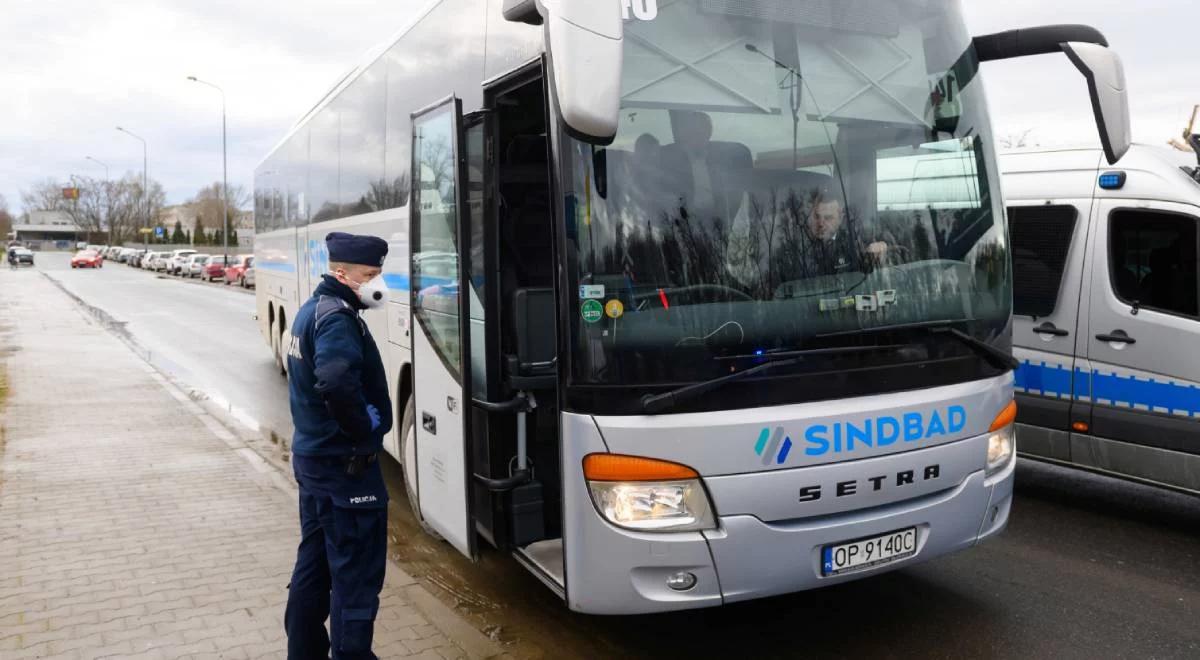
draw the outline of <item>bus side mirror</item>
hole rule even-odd
[[[1097,29],[1081,25],[1049,25],[980,36],[973,39],[974,50],[980,62],[994,61],[1057,52],[1064,52],[1087,79],[1095,117],[1106,158],[1110,164],[1115,164],[1131,147],[1130,114],[1126,82],[1122,63],[1118,55],[1109,49],[1107,40]]]
[[[1110,165],[1115,164],[1127,153],[1131,145],[1131,122],[1126,81],[1122,62],[1117,54],[1106,47],[1087,43],[1070,42],[1063,44],[1063,50],[1087,80],[1094,113],[1106,157]]]
[[[535,0],[504,0],[502,7],[502,15],[508,21],[525,23],[533,25],[543,25],[542,17],[537,8]]]
[[[603,145],[610,144],[615,136],[619,117],[621,76],[623,59],[623,24],[621,3],[614,0],[536,0],[538,10],[544,20],[553,70],[553,80],[560,112],[569,133],[574,137],[588,143]]]

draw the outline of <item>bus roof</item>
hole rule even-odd
[[[430,0],[414,13],[411,19],[407,22],[388,39],[367,49],[360,58],[359,62],[346,71],[310,109],[299,117],[282,137],[255,165],[254,170],[258,169],[277,151],[312,117],[336,98],[341,92],[355,81],[393,46],[399,41],[436,7],[444,0]]]

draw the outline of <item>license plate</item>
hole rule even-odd
[[[916,553],[916,528],[910,528],[838,545],[825,546],[822,553],[823,575],[830,576],[871,568],[911,556]]]

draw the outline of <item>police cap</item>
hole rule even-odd
[[[325,237],[330,261],[334,262],[354,264],[378,267],[382,267],[388,251],[388,245],[386,241],[378,237],[365,235],[356,235],[340,232],[332,232]]]

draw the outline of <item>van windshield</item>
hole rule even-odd
[[[903,0],[839,3],[783,0],[682,0],[657,3],[657,13],[632,12],[627,20],[620,123],[616,139],[608,148],[567,140],[568,268],[579,297],[570,301],[570,384],[628,393],[612,410],[635,410],[631,397],[739,371],[768,353],[889,343],[913,344],[910,350],[805,359],[797,374],[958,359],[975,364],[952,378],[975,378],[998,372],[957,342],[925,333],[854,333],[864,330],[957,320],[970,335],[1007,349],[1011,294],[1006,228],[1001,210],[985,102],[957,1]],[[911,381],[875,378],[875,385],[855,384],[855,391],[912,387]],[[751,403],[781,402],[806,397],[797,390],[755,398]],[[817,396],[849,395],[826,386]]]

